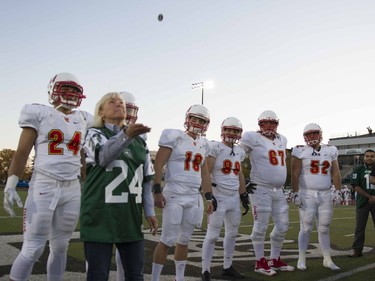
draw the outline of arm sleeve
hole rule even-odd
[[[98,165],[102,167],[108,166],[111,162],[115,160],[120,152],[124,149],[131,143],[132,139],[126,136],[122,130],[116,135],[108,139],[104,136],[100,129],[96,128],[92,128],[88,130],[83,147],[86,155],[86,163],[93,165]]]
[[[148,181],[143,183],[143,191],[142,195],[143,203],[143,207],[145,215],[145,217],[155,216],[154,203],[154,201],[152,191],[152,181]]]
[[[117,159],[118,156],[120,152],[124,150],[132,141],[132,139],[127,136],[126,135],[122,129],[118,134],[114,136],[109,139],[102,145],[100,147],[98,155],[99,166],[104,167],[108,166],[110,163]]]

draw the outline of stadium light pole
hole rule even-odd
[[[200,82],[192,83],[192,89],[201,88],[201,103],[203,106],[204,102],[204,89],[207,88],[205,89],[212,88],[213,86],[213,82],[211,81],[207,81],[203,82],[204,81]]]

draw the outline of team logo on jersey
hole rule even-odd
[[[64,117],[64,119],[68,124],[70,121],[68,117]]]
[[[132,153],[129,149],[125,149],[123,152],[124,155],[128,158],[133,159],[133,157]]]

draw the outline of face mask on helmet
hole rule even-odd
[[[125,120],[128,125],[132,123],[135,123],[137,119],[137,115],[139,108],[136,104],[136,101],[134,95],[128,92],[123,91],[121,93],[126,103],[126,118]]]
[[[221,126],[221,135],[222,141],[233,144],[238,143],[241,138],[243,129],[240,120],[234,117],[229,117],[224,120]]]
[[[316,146],[316,145],[321,143],[322,139],[322,131],[319,125],[314,123],[309,123],[311,124],[306,125],[303,132],[304,139],[307,145],[310,146]]]
[[[260,128],[260,133],[268,137],[271,136],[275,136],[277,133],[277,129],[279,122],[279,120],[277,116],[274,112],[270,110],[265,110],[267,111],[262,112],[260,116],[258,118],[258,124]]]
[[[184,127],[186,130],[195,134],[205,136],[205,134],[208,128],[210,120],[210,115],[208,109],[202,105],[197,104],[190,107],[187,111],[185,116],[185,120]],[[195,117],[204,121],[204,125],[198,122],[193,122],[191,117]]]
[[[48,87],[49,103],[55,106],[60,106],[66,109],[73,109],[79,107],[81,103],[83,98],[87,98],[83,94],[83,87],[79,83],[78,79],[72,74],[68,73],[61,73],[54,76],[49,82]],[[75,89],[73,91],[69,90],[71,88]]]

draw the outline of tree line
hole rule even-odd
[[[0,151],[0,179],[1,183],[5,183],[8,176],[8,172],[10,165],[11,162],[15,152],[15,150],[9,149],[4,149]],[[24,172],[21,178],[20,179],[30,180],[32,174],[33,166],[33,159],[29,158],[26,165]]]

